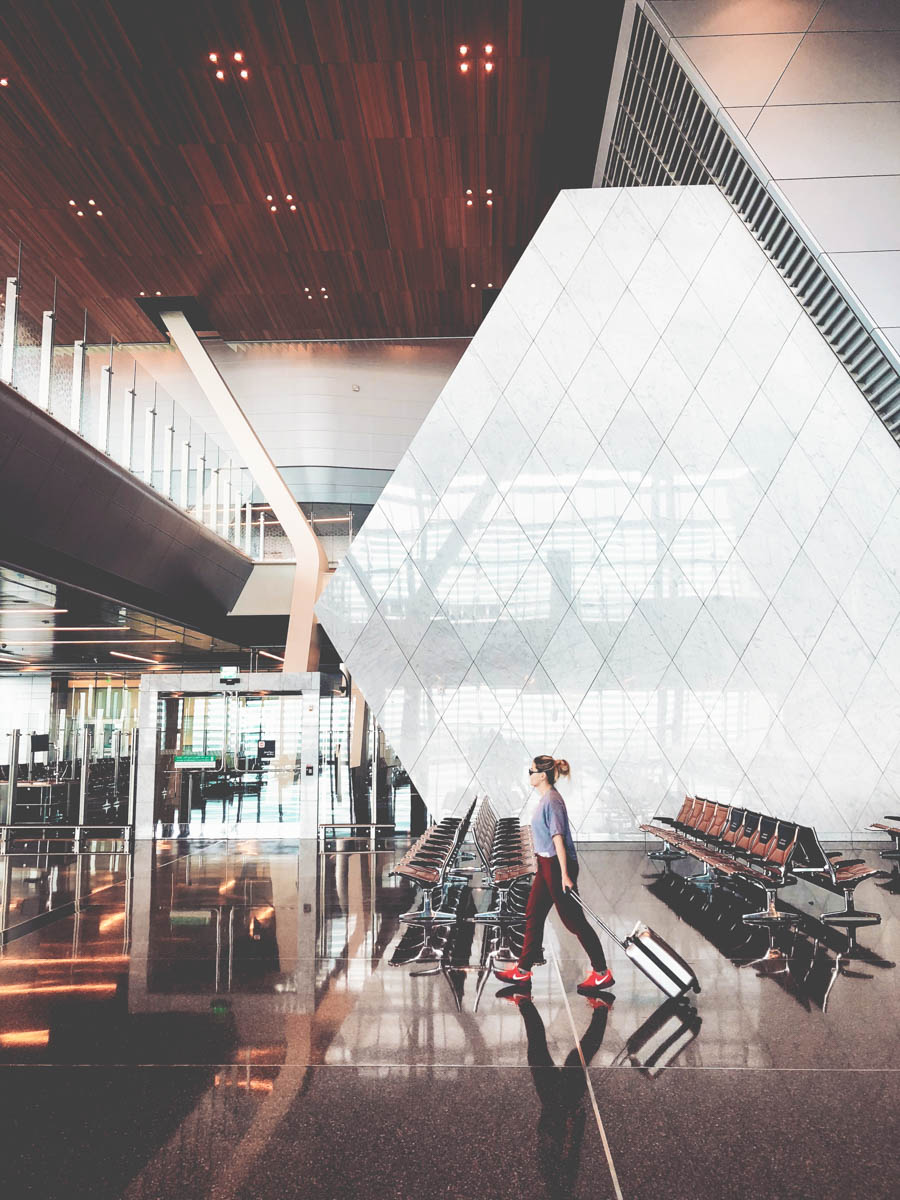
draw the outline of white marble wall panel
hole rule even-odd
[[[526,800],[528,761],[544,751],[567,756],[575,774],[564,786],[580,838],[632,838],[639,820],[674,808],[684,789],[814,823],[824,837],[853,834],[895,801],[900,783],[900,510],[897,448],[739,218],[714,187],[565,192],[552,208],[318,605],[319,615],[434,814],[461,810],[475,793],[489,792],[504,811],[518,811]]]

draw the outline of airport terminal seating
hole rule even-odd
[[[423,923],[427,921],[452,922],[458,918],[456,912],[444,908],[442,901],[446,889],[452,881],[451,870],[455,863],[468,830],[476,802],[474,801],[463,818],[447,817],[427,828],[390,873],[409,879],[423,892],[423,907],[400,917],[406,923]]]
[[[869,828],[874,831],[889,833],[892,840],[892,848],[881,852],[881,857],[887,859],[900,859],[900,816],[892,815],[884,815],[882,822],[874,822]]]
[[[854,892],[861,882],[880,873],[860,859],[844,859],[840,851],[825,852],[814,828],[735,806],[724,805],[699,797],[686,797],[676,818],[657,817],[653,822],[639,826],[643,832],[664,842],[665,851],[651,851],[651,857],[663,859],[668,870],[675,858],[692,857],[706,868],[691,881],[711,886],[726,881],[762,889],[766,898],[766,909],[743,916],[745,921],[766,924],[790,923],[792,916],[777,909],[777,891],[802,879],[843,897],[844,909],[820,916],[824,923],[848,928],[851,932],[864,925],[880,924],[880,915],[855,909]]]
[[[475,920],[500,925],[513,920],[521,921],[525,916],[519,906],[510,904],[510,893],[519,881],[534,874],[536,866],[531,830],[529,826],[522,826],[516,817],[498,818],[487,796],[481,798],[472,826],[474,842],[488,879],[496,894],[497,900],[495,908],[476,914]]]

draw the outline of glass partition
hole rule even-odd
[[[299,837],[300,828],[300,787],[303,764],[301,693],[238,693],[164,694],[159,699],[157,772],[154,820],[162,827],[178,827],[184,836],[252,836]],[[310,747],[315,762],[317,747]]]

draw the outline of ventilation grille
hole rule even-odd
[[[625,75],[603,180],[606,186],[640,186],[716,184],[742,217],[891,433],[900,443],[900,378],[895,368],[860,321],[844,297],[706,105],[642,11],[637,8]]]

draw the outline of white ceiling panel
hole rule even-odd
[[[792,104],[865,102],[900,100],[900,32],[879,31],[875,32],[809,34],[803,39],[778,82],[769,102],[775,105]]]
[[[755,34],[738,37],[689,37],[680,39],[680,44],[725,107],[765,104],[800,42],[800,34]]]

